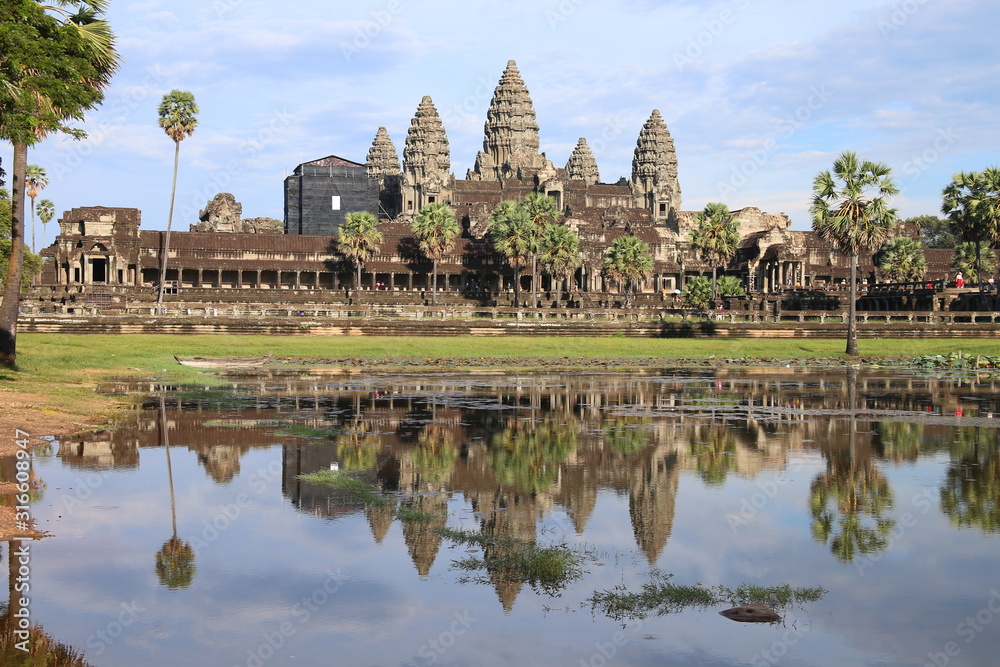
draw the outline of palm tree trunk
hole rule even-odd
[[[856,281],[858,258],[857,252],[851,254],[850,273],[849,312],[847,338],[846,354],[852,356],[858,356],[857,335],[856,310],[857,288]]]
[[[361,281],[362,265],[359,260],[356,264],[355,298],[356,305],[361,305]]]
[[[515,307],[520,307],[519,282],[520,271],[520,267],[514,267],[514,280],[515,302]]]
[[[977,282],[978,289],[980,293],[983,291],[983,282],[981,278],[981,244],[977,239],[975,246],[976,259],[975,263]]]
[[[169,209],[167,227],[164,237],[161,259],[161,270],[159,290],[156,305],[162,304],[164,293],[167,269],[167,260],[169,252],[169,246],[175,198],[178,169],[179,159],[179,148],[180,142],[175,140],[175,153],[170,204]]]
[[[438,260],[434,258],[433,262],[432,285],[432,301],[431,305],[436,306],[437,279],[437,274]]]
[[[532,255],[532,280],[531,284],[532,288],[532,308],[538,308],[537,283],[538,272],[537,271],[537,255]]]
[[[13,158],[11,178],[12,196],[11,207],[11,251],[4,288],[2,305],[0,305],[0,366],[14,368],[16,363],[16,335],[20,293],[23,268],[24,240],[24,183],[27,164],[27,143],[13,142]]]
[[[32,236],[31,249],[32,253],[36,253],[35,221],[35,200],[33,196],[31,199],[30,211],[31,215],[31,232]]]
[[[715,306],[718,300],[717,277],[717,269],[713,264],[712,273],[712,292],[713,306]]]

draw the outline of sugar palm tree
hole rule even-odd
[[[461,231],[453,209],[446,204],[437,202],[426,205],[418,213],[411,226],[411,230],[417,238],[422,251],[433,263],[432,294],[431,305],[436,305],[438,263],[442,257],[454,247],[456,238]]]
[[[51,221],[55,214],[55,210],[54,203],[48,199],[43,199],[38,202],[36,209],[37,214],[42,224],[43,231],[42,240],[42,247],[45,247],[46,236],[45,227]]]
[[[541,242],[539,261],[549,274],[554,278],[558,277],[569,283],[569,272],[581,264],[582,259],[579,247],[580,240],[577,234],[571,229],[563,225],[553,224],[548,226]],[[560,306],[560,297],[562,290],[557,287],[554,291],[556,295],[556,308]]]
[[[879,269],[890,282],[905,282],[922,280],[926,272],[926,260],[922,241],[903,237],[897,237],[884,244],[879,252]]]
[[[728,263],[736,252],[740,240],[737,221],[724,203],[709,203],[695,218],[696,227],[691,231],[690,238],[691,246],[703,260],[712,266],[712,300],[718,300],[717,268]]]
[[[896,211],[888,207],[888,200],[899,192],[891,177],[891,170],[886,164],[860,160],[854,152],[846,151],[835,160],[832,171],[822,171],[814,179],[812,204],[813,228],[821,237],[832,242],[841,252],[850,257],[850,299],[846,355],[858,355],[856,312],[858,255],[863,251],[871,251],[880,246],[889,236],[896,219]]]
[[[997,258],[990,241],[979,241],[977,242],[961,242],[956,245],[952,258],[951,267],[953,271],[962,273],[968,276],[976,275],[980,267],[989,267],[990,275],[997,271]]]
[[[1000,167],[991,167],[979,172],[959,172],[954,175],[952,181],[943,191],[942,212],[948,216],[956,235],[963,241],[974,243],[977,254],[975,264],[975,270],[980,290],[983,289],[979,251],[981,242],[992,243],[1000,238]]]
[[[378,221],[374,215],[366,210],[346,213],[344,221],[337,230],[338,237],[337,242],[340,252],[353,261],[356,267],[355,298],[357,304],[361,305],[361,275],[364,263],[374,255],[383,239],[383,234],[378,228]]]
[[[165,286],[170,237],[175,198],[179,158],[179,147],[182,140],[192,135],[198,123],[197,115],[199,110],[192,92],[174,89],[164,96],[158,108],[158,124],[175,143],[175,147],[171,195],[166,232],[165,231],[161,261],[161,269],[157,301],[157,305],[162,303]]]
[[[44,169],[38,165],[30,164],[26,168],[24,186],[25,184],[25,194],[30,200],[32,240],[31,247],[32,253],[37,252],[35,240],[35,213],[36,199],[40,191],[46,187],[49,182]]]
[[[626,307],[631,307],[633,295],[640,284],[649,276],[653,266],[653,260],[648,244],[635,236],[623,236],[616,239],[605,252],[603,263],[603,272],[615,281],[623,288],[626,295]]]
[[[534,244],[531,252],[532,270],[532,307],[538,308],[538,293],[537,286],[539,281],[538,270],[538,258],[541,246],[541,242],[546,232],[547,227],[557,221],[559,214],[557,202],[553,197],[539,192],[530,192],[520,202],[533,226]]]
[[[501,201],[491,213],[488,233],[497,252],[503,255],[514,272],[515,303],[520,305],[519,286],[521,269],[527,264],[537,246],[535,225],[530,219],[527,212],[517,201]]]

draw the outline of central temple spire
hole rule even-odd
[[[544,154],[539,153],[539,129],[530,95],[513,60],[509,60],[496,88],[487,114],[483,150],[478,153],[474,169],[469,175],[469,179],[484,180],[498,180],[502,178],[522,178],[521,169],[543,169],[548,163]]]

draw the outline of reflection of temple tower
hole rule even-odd
[[[540,145],[539,130],[533,105],[528,91],[514,61],[510,60],[496,88],[487,113],[483,151],[478,152],[474,169],[466,176],[470,180],[496,180],[514,178],[528,178],[522,169],[539,170],[545,169],[552,170],[552,165],[539,150]]]
[[[209,475],[216,483],[223,484],[231,482],[240,470],[240,459],[244,448],[228,445],[215,445],[206,449],[190,447],[196,452],[199,463],[204,466]]]
[[[598,485],[592,468],[586,465],[568,467],[563,473],[560,488],[560,492],[556,499],[559,504],[563,506],[570,517],[577,534],[582,534],[591,515],[596,505],[598,493]]]
[[[630,514],[637,544],[645,554],[651,566],[655,565],[671,533],[674,518],[675,502],[679,479],[678,456],[676,452],[661,446],[653,450],[649,463],[634,471],[629,480],[629,496]]]
[[[428,575],[442,543],[442,538],[437,531],[446,527],[448,498],[446,494],[418,495],[408,500],[403,507],[409,510],[429,514],[432,518],[428,520],[402,520],[403,536],[412,560],[420,576]]]
[[[365,506],[364,512],[367,519],[376,543],[381,544],[385,537],[395,518],[395,508],[392,504],[386,503],[382,504],[370,503]]]

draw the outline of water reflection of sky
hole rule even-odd
[[[702,411],[651,415],[643,422],[618,422],[619,431],[602,429],[599,415],[621,420],[642,405],[683,405],[690,387],[702,404],[735,396],[780,405],[784,391],[810,410],[826,399],[832,412],[843,410],[849,396],[835,385],[840,375],[821,390],[784,385],[700,385],[696,382],[591,376],[577,394],[571,380],[521,381],[493,402],[499,380],[481,383],[474,398],[441,379],[429,387],[388,386],[385,393],[412,401],[402,407],[372,396],[380,382],[330,390],[320,402],[264,401],[287,418],[354,424],[377,418],[388,458],[401,461],[403,485],[425,493],[464,480],[447,501],[449,526],[476,529],[487,498],[524,500],[501,519],[535,526],[538,541],[575,544],[589,553],[586,576],[554,599],[521,585],[508,611],[492,585],[459,582],[451,561],[468,555],[465,546],[440,545],[426,575],[421,576],[401,524],[394,520],[379,543],[363,510],[328,501],[321,492],[295,496],[287,468],[294,461],[320,466],[337,459],[336,447],[268,433],[249,436],[197,426],[212,418],[267,418],[269,412],[242,408],[170,410],[170,451],[179,538],[193,545],[196,570],[189,587],[171,590],[158,583],[155,555],[173,534],[165,449],[156,445],[156,409],[133,431],[117,436],[138,444],[138,465],[118,467],[69,455],[35,462],[47,489],[32,512],[54,537],[32,544],[32,615],[55,638],[79,647],[95,665],[535,665],[788,664],[792,665],[925,664],[952,650],[951,664],[992,664],[1000,643],[994,616],[1000,613],[998,535],[973,527],[956,529],[941,509],[940,489],[953,459],[953,427],[932,423],[919,432],[921,455],[878,456],[877,428],[858,421],[853,457],[871,462],[891,488],[895,527],[883,552],[844,563],[812,535],[811,489],[848,445],[848,423],[839,416],[755,426],[728,416],[733,442]],[[679,583],[823,586],[829,591],[820,601],[789,609],[781,625],[736,624],[709,610],[695,610],[620,624],[580,606],[591,593],[621,585],[638,590],[653,565]],[[544,416],[577,432],[573,457],[559,463],[558,485],[531,494],[502,487],[486,475],[486,444],[476,410],[485,406],[493,413],[507,413],[522,436]],[[474,445],[460,477],[422,476],[405,457],[431,412]],[[944,410],[955,401],[995,401],[993,389],[919,387],[915,391]],[[625,455],[608,451],[623,429],[636,429],[653,444]],[[216,451],[228,439],[250,438],[228,460]],[[636,521],[646,526],[648,549],[638,548]],[[984,435],[982,449],[996,452],[996,433]],[[903,390],[898,403],[904,412],[916,402]],[[729,466],[724,475],[701,461]],[[712,442],[725,452],[712,458]],[[421,402],[433,393],[433,409]]]

